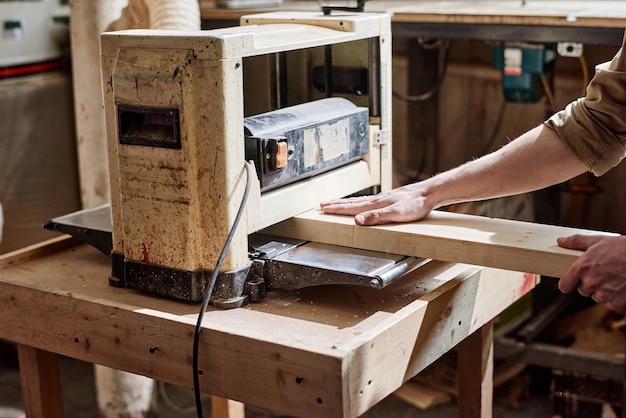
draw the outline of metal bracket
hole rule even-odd
[[[386,145],[390,143],[391,139],[391,134],[390,130],[380,130],[373,133],[374,137],[373,138],[373,145],[376,146]]]

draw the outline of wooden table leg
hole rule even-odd
[[[31,418],[63,418],[63,405],[60,378],[58,358],[57,354],[27,346],[17,344],[23,398],[24,402],[26,417]]]
[[[493,322],[489,322],[471,335],[458,345],[458,352],[457,381],[459,418],[492,418],[493,382]]]
[[[245,407],[243,403],[215,396],[211,396],[212,408],[212,418],[245,418]]]

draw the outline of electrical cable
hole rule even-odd
[[[204,314],[207,310],[211,295],[222,263],[244,211],[250,190],[252,179],[252,175],[253,169],[251,163],[245,162],[245,166],[247,174],[247,178],[245,190],[237,213],[226,240],[219,256],[215,267],[210,278],[207,291],[204,296],[194,332],[192,365],[193,373],[194,390],[196,405],[196,409],[198,418],[203,417],[200,395],[198,368],[198,354],[199,338],[202,327],[202,321]]]
[[[583,86],[581,94],[581,97],[584,97],[586,94],[586,88],[590,81],[589,74],[589,72],[586,60],[583,54],[581,54],[578,58],[581,65],[581,67],[583,75]]]
[[[506,110],[508,106],[508,102],[503,101],[498,113],[492,132],[489,138],[484,145],[479,156],[484,155],[492,151],[493,146],[497,138],[500,131]]]
[[[423,93],[416,95],[408,95],[392,89],[392,96],[398,99],[408,102],[416,102],[428,100],[438,92],[444,80],[447,70],[449,46],[449,40],[439,40],[430,44],[423,42],[425,41],[420,40],[420,46],[424,49],[428,50],[437,48],[441,50],[439,57],[439,64],[440,74],[436,83],[431,89]]]
[[[441,39],[430,42],[428,42],[422,38],[417,38],[418,44],[423,50],[432,50],[439,49],[438,62],[438,68],[439,74],[436,82],[429,90],[417,95],[413,95],[402,93],[396,90],[392,90],[392,94],[393,98],[401,100],[411,105],[416,105],[433,97],[439,92],[445,78],[447,72],[450,41]],[[417,171],[415,176],[409,176],[416,178],[409,181],[411,182],[419,178],[421,173],[424,169],[426,159],[426,154],[424,151],[415,165]],[[434,160],[437,161],[438,147],[436,140],[433,144],[433,148],[435,156]],[[425,139],[422,143],[424,150],[428,147]],[[419,117],[415,122],[418,126],[422,125]]]
[[[544,91],[548,100],[551,109],[553,113],[556,113],[558,110],[556,106],[556,103],[552,88],[551,87],[550,83],[546,75],[542,74],[540,77],[542,83],[544,88]]]

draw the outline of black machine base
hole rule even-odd
[[[122,254],[111,253],[112,271],[108,284],[118,287],[126,287],[162,296],[193,302],[201,301],[206,293],[212,273],[211,270],[203,269],[188,271],[125,259]],[[232,308],[239,307],[251,300],[255,301],[261,299],[264,295],[264,282],[250,277],[250,265],[238,270],[220,273],[217,277],[211,298],[211,302],[214,306],[222,308]]]

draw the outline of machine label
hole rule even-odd
[[[305,167],[311,167],[319,164],[322,162],[331,160],[340,157],[349,153],[349,120],[344,119],[331,124],[321,125],[314,128],[305,130],[303,138],[304,146],[304,163]]]

